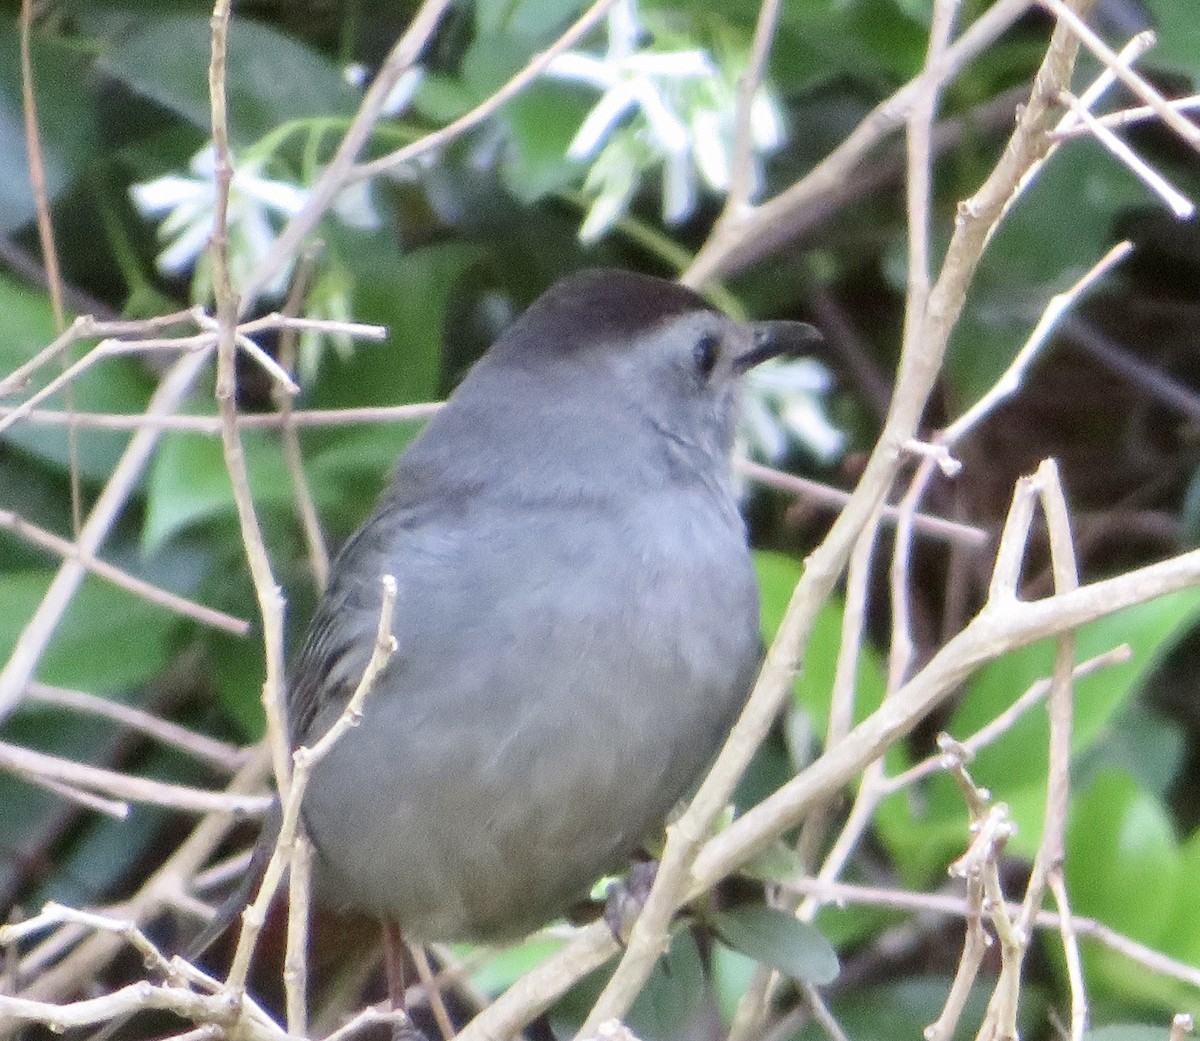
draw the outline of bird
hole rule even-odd
[[[401,457],[373,513],[341,549],[289,675],[287,698],[292,745],[312,745],[341,717],[374,649],[381,608],[381,575],[394,575],[397,586],[392,625],[396,649],[366,697],[359,725],[345,732],[314,768],[303,796],[301,820],[314,848],[314,894],[325,906],[374,916],[419,941],[505,942],[531,932],[577,905],[598,878],[621,870],[663,827],[673,806],[698,782],[746,701],[761,660],[758,590],[730,460],[743,375],[765,359],[800,352],[820,341],[820,332],[801,321],[738,322],[678,282],[619,269],[587,269],[556,282],[500,335]]]

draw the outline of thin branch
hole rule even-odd
[[[357,687],[342,713],[326,733],[312,747],[300,746],[293,754],[293,768],[283,801],[283,813],[280,832],[255,899],[243,913],[242,925],[226,985],[237,994],[243,990],[259,933],[282,876],[286,863],[291,857],[300,821],[300,807],[311,772],[348,730],[358,725],[365,699],[372,689],[378,676],[395,650],[396,642],[392,632],[392,618],[397,590],[395,577],[385,574],[381,579],[382,595],[379,621],[373,652]]]
[[[79,556],[64,561],[38,608],[22,632],[0,676],[0,722],[14,710],[41,657],[87,570],[81,559],[94,555],[109,532],[127,498],[135,489],[159,436],[157,430],[145,429],[134,433],[76,540]],[[147,414],[153,416],[173,412],[190,388],[207,360],[206,352],[183,357],[168,371],[148,405]]]
[[[29,981],[19,996],[30,999],[52,1001],[77,992],[80,979],[92,979],[100,967],[110,962],[123,948],[123,940],[110,932],[80,936],[77,925],[67,924],[22,959],[19,969],[21,978]],[[150,876],[134,896],[113,913],[140,924],[153,920],[165,908],[175,906],[188,881],[220,843],[236,818],[225,812],[206,815],[161,867]],[[226,793],[235,796],[261,790],[267,767],[266,755],[259,749],[256,755],[227,786]],[[72,949],[64,955],[64,945]]]
[[[1157,110],[1147,105],[1125,109],[1097,117],[1099,123],[1109,129],[1118,129],[1145,122],[1158,116]],[[1200,94],[1189,97],[1167,100],[1167,106],[1178,112],[1184,112],[1200,110]],[[1072,125],[1054,130],[1054,136],[1063,139],[1085,135],[1091,132],[1087,126]]]
[[[282,421],[281,430],[282,453],[289,476],[308,551],[309,559],[318,591],[323,591],[328,583],[329,557],[315,501],[304,473],[302,452],[297,425],[290,421],[293,415],[292,396],[284,392],[277,386],[272,394]],[[284,306],[284,313],[293,315],[299,312],[310,282],[316,258],[316,250],[309,250],[302,260]],[[288,328],[281,334],[279,345],[280,361],[286,371],[291,372],[295,367],[299,336],[296,328]]]
[[[1064,292],[1054,295],[1049,301],[1032,333],[1003,374],[979,401],[939,434],[938,443],[944,446],[953,446],[1001,403],[1019,389],[1029,367],[1063,317],[1084,293],[1132,252],[1132,244],[1125,241],[1114,246],[1086,273]]]
[[[82,713],[106,718],[227,771],[239,769],[249,761],[251,755],[249,751],[195,732],[137,708],[83,692],[32,682],[27,689],[26,698],[29,704],[51,705]]]
[[[22,81],[23,112],[28,174],[35,206],[36,222],[56,332],[61,335],[66,329],[64,298],[64,283],[59,265],[45,175],[33,77],[31,42],[34,0],[22,0],[20,15],[20,35],[19,44]],[[77,535],[82,525],[82,503],[77,434],[74,424],[68,427],[68,448],[71,502],[72,530]],[[69,388],[66,399],[68,413],[74,410],[73,397]]]
[[[1132,173],[1163,201],[1178,219],[1187,220],[1195,213],[1195,204],[1135,153],[1132,148],[1106,127],[1081,105],[1080,101],[1067,91],[1063,91],[1060,95],[1063,101],[1079,118],[1082,124],[1088,128],[1099,142]]]
[[[293,217],[242,287],[242,313],[248,312],[263,290],[294,255],[349,181],[355,160],[369,139],[382,115],[391,90],[402,75],[415,63],[433,35],[443,15],[450,5],[450,0],[424,0],[406,31],[393,47],[364,97],[359,109],[330,162],[312,188],[305,207]]]
[[[1186,143],[1200,152],[1200,129],[1168,104],[1167,100],[1142,77],[1132,71],[1128,64],[1089,28],[1077,12],[1064,0],[1037,0],[1045,7],[1062,23],[1069,27],[1078,39],[1135,94],[1150,107],[1164,124],[1172,130]]]
[[[0,529],[7,529],[30,543],[68,560],[75,559],[88,571],[150,602],[206,625],[221,629],[238,636],[244,636],[249,630],[249,623],[221,611],[201,605],[130,574],[115,566],[83,553],[77,544],[29,522],[10,510],[0,508]]]
[[[473,109],[447,125],[392,153],[355,166],[346,180],[351,181],[366,179],[388,172],[440,149],[487,119],[541,76],[555,58],[581,40],[604,16],[616,0],[597,0],[549,47],[533,56],[525,67]]]
[[[284,691],[283,640],[283,597],[274,577],[257,515],[245,457],[237,424],[236,363],[238,300],[230,275],[228,225],[229,192],[234,170],[229,143],[225,86],[227,46],[232,0],[216,0],[211,21],[211,53],[209,67],[209,87],[214,155],[215,204],[210,249],[214,298],[217,365],[215,395],[222,424],[222,445],[225,465],[231,484],[243,545],[262,619],[266,676],[261,695],[278,789],[285,790],[290,772]]]
[[[257,816],[267,812],[273,801],[267,797],[232,795],[222,792],[214,792],[127,775],[39,752],[0,741],[0,767],[23,777],[39,777],[137,802],[163,806],[185,812],[200,813],[221,812],[243,816]]]
[[[736,218],[748,204],[754,187],[753,122],[751,116],[755,98],[763,82],[767,60],[777,28],[781,0],[762,0],[747,68],[739,76],[734,123],[736,130],[729,187],[723,212],[717,223],[729,216]]]
[[[840,510],[851,499],[851,493],[820,482],[774,469],[745,458],[737,458],[734,463],[739,473],[755,482],[802,497],[815,505]],[[992,540],[991,534],[983,529],[964,523],[926,514],[917,514],[914,520],[915,529],[922,534],[930,537],[961,544],[969,548],[978,549],[987,546]],[[895,523],[900,513],[895,506],[885,505],[882,510],[882,520]]]
[[[1083,1041],[1088,1021],[1088,1005],[1083,976],[1082,961],[1076,932],[1070,910],[1062,869],[1060,865],[1051,871],[1048,877],[1048,885],[1054,896],[1060,919],[1060,934],[1063,944],[1071,1001],[1070,1041]]]
[[[344,409],[293,411],[285,422],[301,428],[328,427],[387,422],[414,422],[426,420],[442,407],[441,401],[395,406],[373,406]],[[220,435],[222,420],[216,416],[86,413],[74,413],[80,427],[116,430],[136,430],[145,429],[179,431],[213,436]],[[254,413],[237,415],[237,429],[277,429],[284,425],[285,419],[278,413]],[[70,414],[55,411],[33,410],[24,415],[27,422],[49,425],[61,425],[70,421]],[[0,407],[0,418],[11,414],[12,409]]]

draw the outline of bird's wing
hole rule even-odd
[[[396,539],[401,539],[408,519],[403,513],[384,516],[378,511],[344,546],[331,568],[329,584],[321,598],[304,641],[291,666],[288,685],[289,728],[293,746],[320,737],[309,732],[321,711],[331,706],[344,706],[356,689],[372,653],[382,600],[381,576],[389,571],[389,561],[395,557]]]

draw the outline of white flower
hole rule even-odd
[[[832,378],[823,364],[811,357],[791,360],[776,359],[755,367],[745,377],[742,410],[737,439],[746,453],[771,462],[779,461],[793,443],[801,445],[822,463],[827,463],[838,457],[845,448],[846,435],[831,423],[824,411],[823,398],[832,386]]]
[[[731,180],[737,103],[736,69],[719,66],[708,52],[694,48],[645,47],[646,30],[639,23],[634,0],[622,0],[609,12],[607,48],[602,56],[571,50],[553,59],[546,72],[552,77],[579,82],[603,92],[569,145],[567,157],[593,161],[584,188],[594,199],[580,234],[585,241],[598,238],[624,214],[643,174],[658,166],[662,172],[664,219],[673,224],[686,219],[696,208],[698,177],[715,191],[727,191]],[[783,141],[782,121],[770,95],[761,89],[754,99],[750,111],[752,145],[759,153],[777,148]],[[755,155],[754,186],[759,177]]]
[[[157,259],[159,269],[170,274],[182,274],[201,259],[212,233],[216,206],[215,151],[210,143],[188,163],[193,177],[170,175],[130,187],[131,200],[144,217],[162,217],[157,234],[167,245]],[[248,163],[235,169],[229,191],[227,223],[231,270],[235,283],[244,280],[270,249],[277,236],[276,223],[295,215],[307,202],[309,191],[293,184],[261,177],[257,163]],[[267,289],[277,294],[285,285],[291,269],[284,269]]]

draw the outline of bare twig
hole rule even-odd
[[[418,59],[450,4],[450,0],[424,0],[406,31],[393,47],[365,95],[359,109],[330,162],[312,188],[305,207],[294,216],[241,288],[242,313],[248,312],[262,291],[294,255],[348,182],[353,165],[382,115],[391,90],[399,79]]]
[[[274,392],[275,403],[282,420],[281,435],[283,456],[289,475],[318,591],[323,591],[328,582],[329,558],[315,502],[304,473],[302,452],[297,426],[291,421],[293,414],[291,395],[281,392],[277,386]],[[315,251],[309,250],[303,259],[284,306],[284,313],[293,315],[299,311],[310,281],[316,257]],[[291,326],[281,335],[279,350],[281,364],[289,373],[295,366],[299,331]]]
[[[93,557],[111,528],[128,495],[133,492],[159,436],[158,430],[146,429],[134,434],[95,504],[76,541],[78,556],[65,560],[36,611],[22,632],[0,676],[0,720],[6,718],[15,708],[45,649],[87,571],[83,559]],[[146,414],[154,416],[172,412],[190,388],[206,361],[204,352],[183,357],[171,368],[150,401]]]
[[[277,788],[285,790],[290,772],[283,686],[283,598],[272,573],[269,558],[257,516],[237,420],[236,363],[238,300],[230,275],[228,229],[229,192],[234,170],[229,145],[225,83],[228,32],[232,0],[216,0],[211,21],[211,54],[209,66],[209,87],[214,155],[215,206],[210,251],[215,309],[217,368],[215,395],[222,422],[222,446],[226,469],[231,483],[243,544],[262,618],[266,676],[262,697]]]
[[[35,205],[36,222],[56,332],[61,335],[66,327],[64,299],[64,284],[59,266],[44,168],[33,78],[31,41],[34,1],[22,0],[20,16],[20,53],[24,126],[29,178]],[[82,526],[82,502],[77,431],[73,424],[68,426],[68,449],[72,530],[77,536]],[[74,411],[73,396],[69,387],[66,397],[67,413]]]
[[[1193,148],[1200,150],[1200,129],[1168,104],[1165,98],[1142,77],[1132,71],[1128,64],[1090,29],[1074,8],[1065,0],[1037,0],[1073,32],[1079,40],[1135,94],[1139,97],[1152,109],[1162,122]]]
[[[1181,220],[1189,219],[1196,212],[1194,203],[1173,186],[1169,181],[1138,156],[1129,146],[1091,114],[1069,91],[1063,91],[1060,98],[1078,116],[1080,121],[1109,152],[1120,161],[1170,208],[1174,215]]]
[[[775,469],[745,458],[740,458],[734,461],[737,470],[747,478],[761,484],[799,496],[817,505],[833,509],[843,508],[851,497],[850,493],[823,483]],[[927,514],[917,514],[914,520],[914,529],[926,536],[962,544],[975,550],[990,544],[991,535],[983,529],[959,522]],[[895,522],[898,516],[897,507],[884,505],[881,516],[884,521]]]
[[[1131,252],[1133,247],[1129,242],[1121,242],[1114,246],[1091,268],[1067,290],[1052,297],[1028,339],[999,380],[995,382],[985,395],[953,423],[941,432],[937,442],[948,447],[954,445],[1002,402],[1018,390],[1029,367],[1065,314],[1081,296]]]
[[[301,428],[338,426],[387,422],[418,422],[427,419],[442,407],[441,401],[393,406],[374,406],[342,409],[293,411],[285,422]],[[145,429],[179,431],[208,435],[220,435],[222,420],[216,416],[86,413],[75,413],[80,427],[119,430]],[[237,415],[237,429],[275,429],[284,425],[285,419],[278,413],[254,413]],[[35,410],[26,413],[25,421],[49,425],[62,425],[71,419],[66,412]],[[10,415],[13,410],[0,407],[0,418]]]
[[[199,813],[223,812],[245,816],[256,816],[266,812],[272,803],[268,797],[230,795],[136,777],[49,755],[0,741],[0,767],[23,777],[38,777],[132,801],[164,806],[181,811]]]
[[[962,897],[939,893],[934,894],[910,892],[844,883],[823,883],[816,879],[800,878],[787,882],[788,887],[809,895],[814,895],[824,904],[832,902],[875,906],[903,910],[961,916],[967,915],[971,912],[967,900]],[[1091,940],[1123,955],[1157,973],[1200,989],[1200,968],[1177,961],[1126,937],[1094,919],[1072,916],[1071,925],[1077,937]],[[1062,929],[1062,914],[1040,910],[1033,921],[1037,928],[1058,930]],[[1009,915],[1017,915],[1021,906],[1011,902],[1006,905]]]
[[[1047,882],[1054,896],[1060,917],[1060,935],[1063,943],[1071,1000],[1070,1041],[1083,1041],[1088,1019],[1088,1006],[1083,977],[1082,962],[1077,936],[1070,910],[1062,869],[1060,865],[1050,871]]]
[[[354,168],[348,179],[360,180],[388,172],[438,150],[484,121],[543,74],[555,57],[572,47],[594,27],[607,12],[616,0],[597,0],[549,47],[533,56],[525,67],[473,109],[445,126],[394,152],[374,160],[363,163]]]
[[[364,701],[395,648],[391,625],[397,589],[394,576],[384,575],[381,580],[382,594],[379,623],[373,652],[357,687],[342,713],[326,733],[311,747],[302,746],[293,753],[294,768],[290,773],[290,783],[283,798],[283,814],[279,835],[255,899],[243,913],[242,927],[226,984],[231,991],[239,993],[243,990],[257,938],[292,851],[300,819],[300,807],[311,772],[342,736],[359,722]]]
[[[29,522],[12,511],[0,508],[0,528],[9,530],[33,544],[50,551],[65,559],[77,559],[86,570],[146,600],[207,625],[241,636],[248,632],[249,624],[224,612],[204,606],[150,583],[101,560],[82,554],[77,544]]]
[[[249,751],[195,732],[137,708],[83,692],[34,682],[28,686],[26,697],[29,703],[57,706],[85,714],[104,717],[225,770],[232,771],[245,765],[252,755]]]
[[[1045,699],[1050,690],[1052,680],[1045,678],[1035,682],[1006,709],[985,726],[966,738],[956,741],[968,759],[1007,731],[1031,708]],[[942,754],[938,753],[930,756],[901,773],[885,779],[883,783],[883,796],[890,795],[943,768]],[[1128,644],[1123,644],[1075,666],[1072,677],[1077,680],[1105,667],[1130,661],[1132,652]]]
[[[730,216],[736,218],[749,202],[754,187],[753,126],[751,115],[755,97],[763,81],[767,59],[777,27],[780,4],[779,0],[762,0],[754,35],[750,57],[746,68],[739,77],[735,118],[736,136],[734,144],[730,182],[723,213],[718,223]]]
[[[1158,116],[1157,110],[1149,106],[1137,106],[1097,117],[1099,123],[1109,129],[1119,129],[1132,125],[1145,122]],[[1167,100],[1167,105],[1176,111],[1181,112],[1200,110],[1200,95],[1184,98]],[[1080,125],[1072,125],[1054,130],[1054,136],[1063,139],[1085,135],[1091,132],[1088,127]]]

